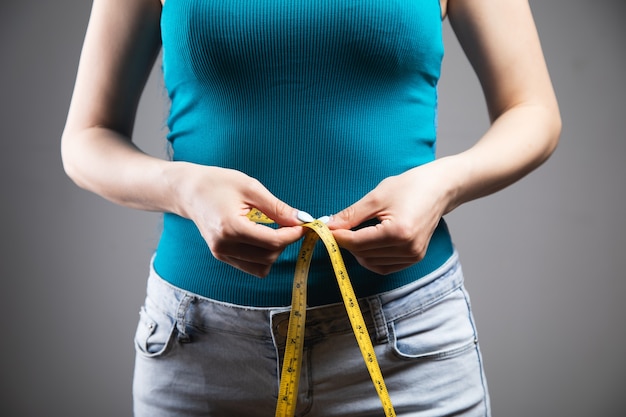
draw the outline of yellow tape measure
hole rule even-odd
[[[366,366],[383,407],[386,417],[395,417],[396,415],[379,366],[370,337],[338,246],[329,228],[321,220],[315,220],[302,225],[310,229],[305,236],[297,259],[293,285],[292,300],[280,386],[275,417],[294,417],[296,407],[303,351],[306,316],[306,297],[308,273],[314,248],[319,238],[322,240],[329,254],[345,307],[355,336]],[[272,223],[274,222],[257,209],[253,209],[248,214],[248,218],[259,223]]]

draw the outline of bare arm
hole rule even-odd
[[[136,111],[141,94],[160,48],[160,21],[161,5],[158,0],[95,0],[82,52],[73,95],[62,139],[62,159],[67,174],[80,186],[116,203],[139,209],[176,213],[194,221],[216,257],[252,274],[262,276],[268,273],[271,265],[286,245],[298,239],[303,234],[300,227],[284,227],[276,230],[252,223],[244,216],[250,208],[257,207],[282,225],[295,226],[299,224],[295,210],[275,197],[257,181],[238,171],[163,160],[146,154],[136,147],[131,140]]]
[[[361,200],[334,216],[331,226],[339,243],[354,253],[365,267],[384,274],[401,270],[422,259],[433,231],[442,216],[465,202],[496,192],[522,178],[546,160],[556,147],[561,129],[560,114],[534,23],[527,0],[448,0],[447,11],[452,26],[481,83],[492,123],[487,132],[467,151],[412,169],[398,176],[385,179]],[[353,232],[346,230],[374,216],[382,222],[378,225]]]
[[[170,210],[171,201],[162,197],[171,193],[162,192],[159,179],[168,165],[143,153],[132,144],[131,138],[137,106],[146,81],[160,47],[160,4],[153,0],[134,0],[126,2],[122,0],[100,1],[96,0],[93,4],[88,28],[84,43],[72,99],[62,139],[62,157],[66,172],[78,185],[117,203],[137,208],[152,210]]]
[[[458,156],[458,161],[465,165],[456,197],[449,210],[459,204],[494,192],[520,179],[544,162],[552,153],[557,145],[561,129],[560,114],[529,5],[527,0],[448,0],[448,15],[452,26],[481,83],[492,123],[491,127],[475,146]]]

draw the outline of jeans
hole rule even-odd
[[[274,416],[290,308],[262,308],[238,306],[203,298],[171,286],[152,271],[149,278],[145,304],[140,311],[140,319],[135,338],[136,358],[133,388],[135,417],[193,416],[266,417]],[[456,254],[439,269],[409,285],[359,301],[393,405],[398,416],[490,416],[488,392],[468,295],[464,288],[462,271]],[[336,304],[307,309],[304,353],[296,416],[382,416],[383,410],[360,353],[343,304]]]

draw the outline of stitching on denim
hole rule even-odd
[[[406,310],[400,313],[387,315],[387,319],[389,322],[404,318],[411,315],[418,314],[424,311],[437,303],[461,287],[463,283],[463,279],[461,274],[454,276],[460,272],[457,269],[451,273],[447,274],[436,280],[426,286],[419,289],[406,297],[424,298],[424,302],[420,303],[412,309]],[[441,282],[447,279],[451,280],[448,282]]]
[[[178,340],[184,343],[190,341],[190,336],[187,334],[186,329],[185,317],[190,306],[194,299],[194,297],[187,294],[185,294],[181,300],[178,307],[176,315],[176,325],[178,333]]]
[[[389,335],[387,326],[387,322],[382,305],[381,301],[379,297],[371,297],[367,299],[370,307],[370,313],[372,318],[375,331],[375,337],[377,343],[389,343]]]

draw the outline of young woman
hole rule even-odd
[[[304,233],[298,212],[332,216],[328,224],[338,242],[365,315],[390,395],[399,416],[489,415],[489,399],[474,324],[458,258],[443,216],[463,203],[493,193],[523,177],[546,160],[556,147],[561,128],[559,111],[527,0],[263,0],[255,2],[188,0],[94,0],[62,144],[65,171],[80,186],[117,203],[137,209],[164,212],[163,231],[151,265],[146,302],[142,309],[136,337],[137,354],[134,386],[135,416],[268,416],[274,413],[298,243]],[[296,414],[315,416],[380,416],[381,407],[357,348],[326,252],[315,251],[310,275],[305,350]],[[448,18],[481,83],[492,124],[470,149],[449,157],[435,159],[437,88],[443,54],[442,20]],[[172,159],[164,160],[143,153],[131,140],[135,114],[145,81],[161,49],[164,79],[171,103],[168,122]],[[270,227],[249,221],[247,213],[257,207],[281,227]]]

